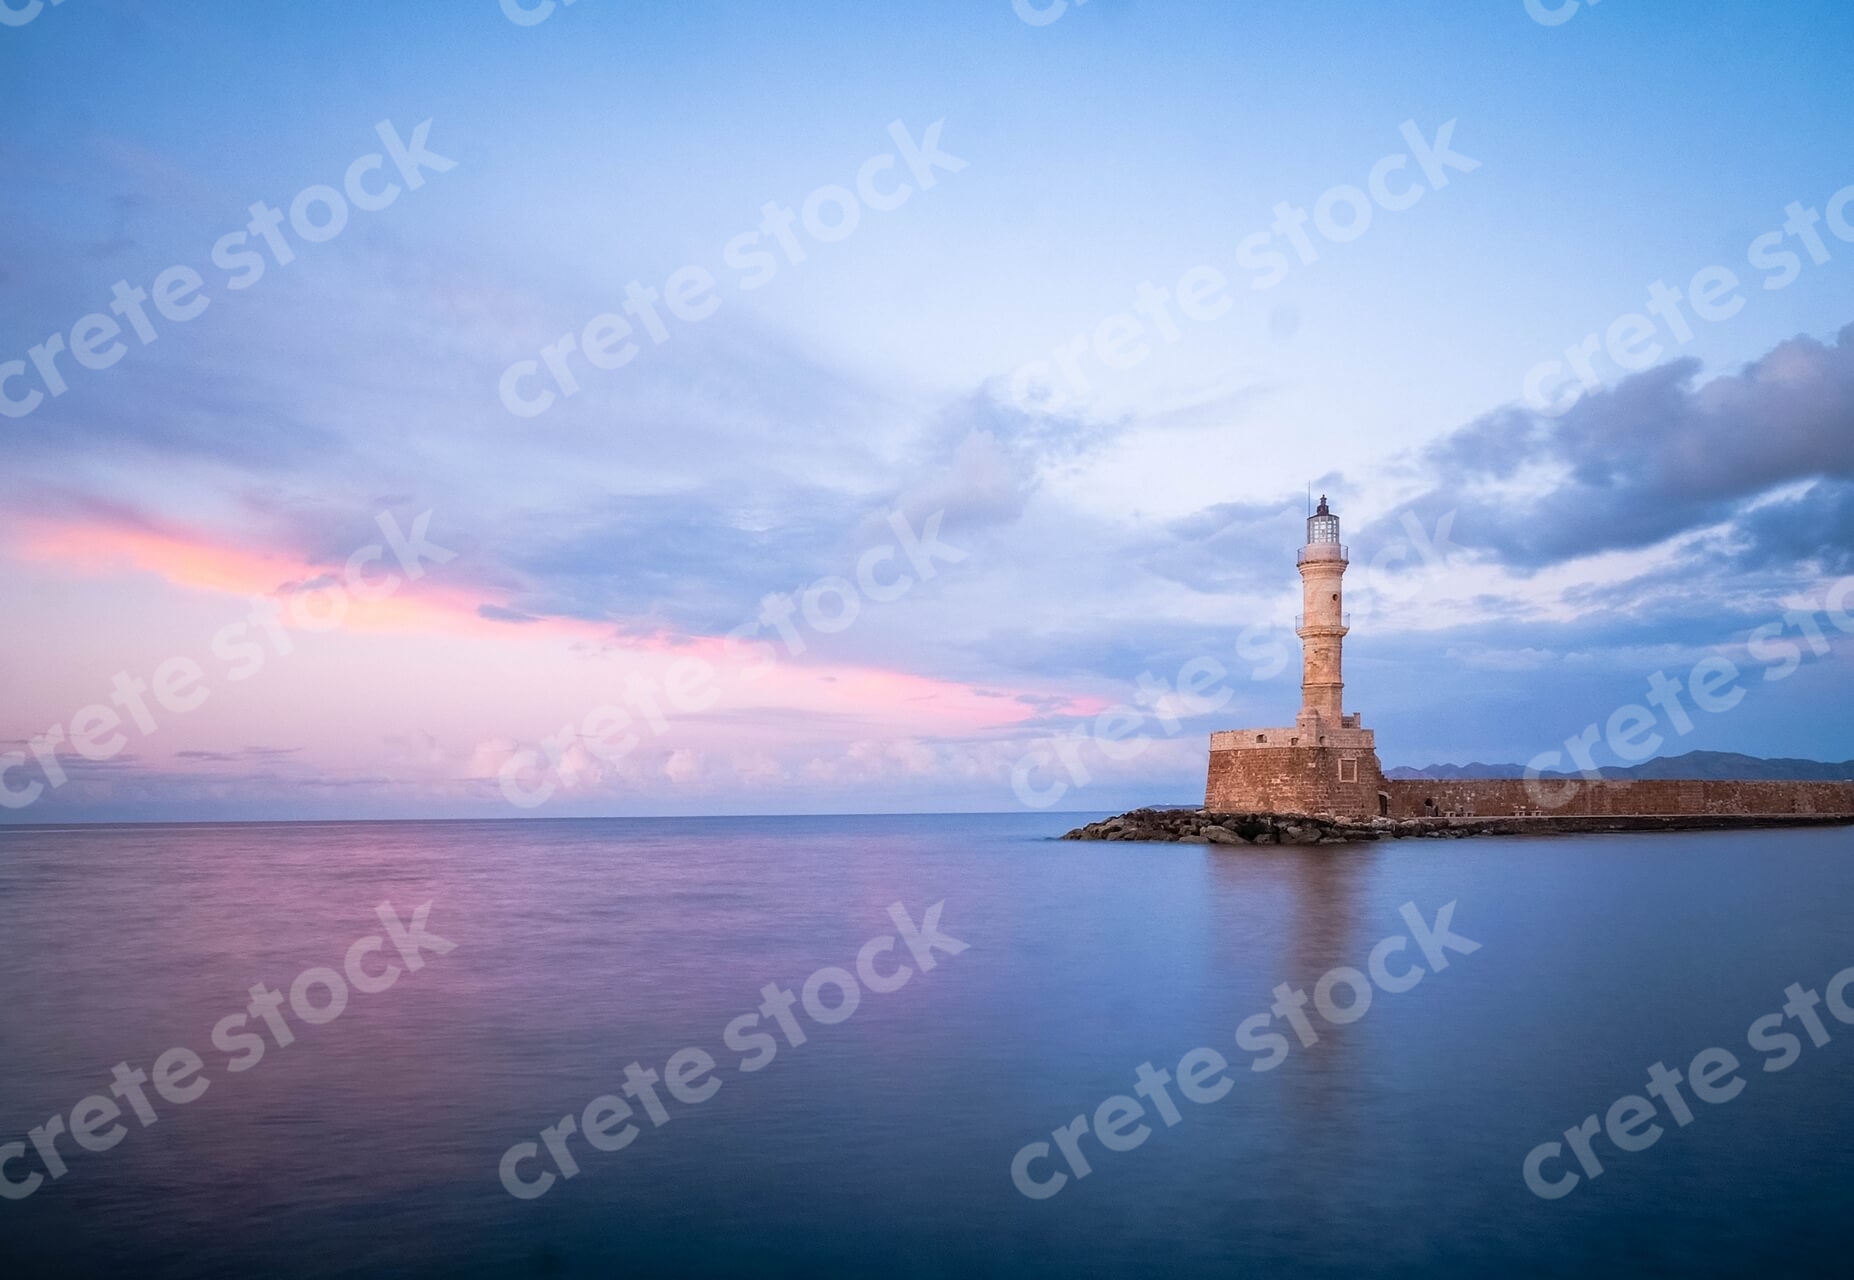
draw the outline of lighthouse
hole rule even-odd
[[[1306,815],[1342,819],[1531,819],[1547,825],[1554,819],[1597,818],[1610,830],[1618,819],[1645,818],[1658,830],[1687,817],[1730,822],[1726,815],[1755,815],[1756,822],[1770,822],[1779,815],[1818,815],[1796,821],[1839,821],[1826,815],[1854,815],[1854,784],[1680,779],[1553,780],[1541,790],[1537,772],[1519,778],[1441,779],[1424,776],[1386,780],[1375,750],[1375,731],[1363,727],[1360,713],[1344,711],[1343,644],[1350,631],[1343,587],[1350,551],[1341,540],[1340,521],[1325,494],[1307,519],[1305,543],[1295,553],[1303,594],[1292,628],[1302,644],[1301,707],[1292,726],[1221,730],[1210,735],[1205,808],[1214,815]],[[1289,824],[1280,828],[1289,843],[1343,840]],[[1597,828],[1541,825],[1536,830],[1588,830]],[[1277,839],[1272,828],[1256,842]],[[1129,838],[1124,824],[1116,838]]]
[[[1306,543],[1296,555],[1303,588],[1303,611],[1296,621],[1296,632],[1303,645],[1302,720],[1312,719],[1337,729],[1343,721],[1342,645],[1349,628],[1343,608],[1343,579],[1349,563],[1348,548],[1340,542],[1339,517],[1331,512],[1326,495],[1322,494],[1317,512],[1308,518]]]
[[[1355,818],[1386,814],[1389,804],[1372,730],[1363,728],[1360,714],[1344,712],[1343,643],[1349,629],[1342,588],[1350,553],[1340,539],[1340,521],[1323,494],[1317,509],[1307,520],[1305,544],[1298,549],[1296,562],[1302,584],[1302,608],[1293,625],[1302,647],[1301,706],[1293,726],[1217,731],[1211,737],[1205,807],[1220,813],[1298,813]]]

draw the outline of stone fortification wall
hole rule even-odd
[[[1582,780],[1542,779],[1531,785],[1522,780],[1387,780],[1380,787],[1389,798],[1389,816],[1394,818],[1527,816],[1854,814],[1854,782],[1667,780]]]

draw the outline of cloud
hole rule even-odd
[[[486,603],[478,606],[477,614],[488,620],[522,624],[532,623],[540,620],[537,615],[492,604]]]
[[[214,763],[242,763],[261,762],[286,759],[303,751],[302,747],[278,748],[253,746],[233,751],[201,750],[183,750],[175,752],[175,758]]]
[[[1158,576],[1210,594],[1239,590],[1269,592],[1292,580],[1284,576],[1282,549],[1294,547],[1304,540],[1306,512],[1301,494],[1277,500],[1220,503],[1173,522],[1143,550],[1143,564]],[[1343,489],[1343,477],[1331,472],[1317,481],[1316,489]]]
[[[911,526],[918,527],[934,512],[944,512],[944,519],[952,525],[969,528],[1013,521],[1021,514],[1035,480],[1033,467],[1022,454],[1014,455],[997,437],[988,431],[974,430],[959,441],[943,469],[902,492],[894,503],[908,516]]]
[[[1424,466],[1448,479],[1375,523],[1361,538],[1383,537],[1404,508],[1431,519],[1448,509],[1460,510],[1458,526],[1507,567],[1530,571],[1596,554],[1647,548],[1714,524],[1734,523],[1740,535],[1739,558],[1813,556],[1846,563],[1850,507],[1846,482],[1854,477],[1854,324],[1829,345],[1803,335],[1785,341],[1737,373],[1701,382],[1699,361],[1688,358],[1631,376],[1613,389],[1588,395],[1554,421],[1508,406],[1453,433],[1422,453]],[[1810,497],[1755,511],[1753,501],[1785,485],[1805,481],[1832,481],[1809,491]]]
[[[1854,482],[1846,480],[1819,480],[1798,494],[1756,507],[1737,521],[1745,540],[1737,558],[1746,569],[1760,569],[1803,561],[1818,561],[1826,572],[1839,575],[1854,572]]]
[[[514,597],[509,608],[527,616],[548,615],[654,624],[689,633],[721,635],[755,614],[764,595],[792,590],[855,561],[843,551],[846,533],[866,508],[826,489],[810,489],[763,500],[737,491],[731,499],[703,491],[614,497],[574,510],[524,513],[508,520],[499,540],[501,560],[529,586]]]
[[[700,750],[689,748],[679,748],[670,751],[663,768],[663,775],[673,783],[684,783],[694,780],[702,774],[705,766],[705,756]]]

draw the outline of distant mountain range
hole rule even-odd
[[[1677,756],[1656,758],[1632,767],[1604,767],[1598,771],[1604,778],[1625,779],[1782,780],[1854,780],[1854,761],[1830,762],[1791,758],[1766,759],[1730,752],[1696,751]],[[1517,779],[1526,776],[1524,765],[1471,763],[1466,765],[1432,765],[1420,769],[1402,766],[1384,770],[1388,779]],[[1564,776],[1555,771],[1541,776]]]

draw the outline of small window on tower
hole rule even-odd
[[[1339,762],[1339,778],[1341,782],[1357,783],[1358,779],[1358,760],[1354,758],[1341,758]]]

